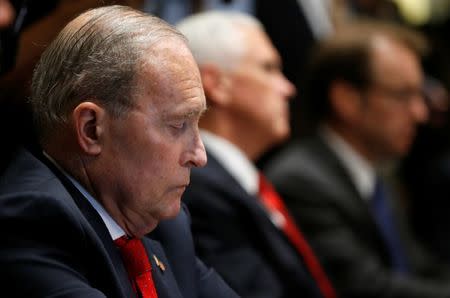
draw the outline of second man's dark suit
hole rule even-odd
[[[215,298],[219,297],[226,298],[236,298],[238,297],[222,279],[215,270],[206,267],[196,256],[193,239],[190,228],[191,223],[188,211],[185,205],[182,205],[182,209],[177,217],[173,219],[163,221],[158,224],[157,228],[148,235],[149,238],[159,241],[162,245],[165,253],[168,257],[168,261],[177,282],[177,285],[185,298],[193,298],[197,297],[210,298]]]
[[[349,298],[376,297],[409,298],[450,297],[450,277],[445,269],[438,267],[418,246],[403,223],[400,212],[396,213],[401,240],[407,249],[411,272],[411,276],[401,276],[393,274],[387,249],[370,211],[368,201],[360,195],[343,165],[336,155],[320,137],[317,136],[301,143],[295,143],[270,162],[266,172],[274,184],[319,255],[341,297]],[[443,282],[437,282],[440,277]]]
[[[99,214],[67,178],[46,160],[47,165],[27,151],[21,150],[0,179],[0,263],[1,297],[77,297],[95,298],[93,297],[127,298],[135,296],[120,254]],[[237,297],[213,271],[207,269],[200,261],[196,260],[190,235],[184,233],[189,224],[183,210],[177,219],[163,223],[161,237],[168,236],[164,239],[167,250],[163,249],[160,243],[149,238],[143,239],[152,267],[152,274],[159,298],[204,297],[217,298]],[[158,266],[153,256],[157,257],[165,266],[165,270]],[[169,237],[173,234],[178,235],[178,241],[174,243]],[[157,238],[156,232],[149,237]]]
[[[208,162],[205,168],[193,169],[191,173],[191,182],[185,193],[183,200],[188,205],[192,218],[192,229],[198,255],[209,265],[213,266],[236,292],[244,297],[272,298],[283,297],[321,297],[312,279],[305,269],[300,257],[284,235],[271,221],[266,211],[256,196],[248,194],[241,186],[219,163],[212,155],[208,153]]]

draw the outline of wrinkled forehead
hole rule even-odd
[[[183,40],[176,39],[172,39],[160,43],[153,47],[148,56],[149,57],[143,57],[144,60],[141,74],[146,79],[150,77],[155,78],[154,85],[161,88],[172,85],[177,82],[186,80],[196,84],[201,85],[200,73],[199,72],[198,67],[191,53],[186,44]]]
[[[178,39],[171,39],[159,43],[150,50],[147,56],[144,53],[143,62],[137,76],[138,88],[149,95],[154,95],[156,101],[171,98],[175,99],[180,96],[203,96],[203,90],[199,70],[197,65],[193,57],[184,40]]]

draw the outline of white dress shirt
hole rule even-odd
[[[255,165],[245,155],[239,148],[227,140],[204,130],[201,130],[201,136],[204,143],[208,150],[228,172],[242,187],[249,194],[257,197],[259,192],[259,172]],[[274,225],[278,228],[282,229],[285,225],[286,221],[283,215],[277,211],[268,209],[264,204],[258,204],[267,214]]]
[[[238,147],[227,140],[204,130],[200,130],[200,134],[203,141],[208,150],[240,185],[251,195],[257,195],[259,191],[259,177],[257,168],[255,166]]]

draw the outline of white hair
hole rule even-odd
[[[42,55],[34,71],[32,82],[32,96],[30,101],[39,136],[42,140],[49,137],[66,122],[74,107],[86,100],[95,100],[107,108],[111,115],[118,117],[125,114],[134,104],[135,94],[139,91],[137,78],[140,73],[142,65],[155,56],[150,50],[160,41],[175,38],[184,41],[184,37],[174,28],[160,19],[125,6],[114,5],[101,7],[90,10],[82,14],[70,22],[47,48]]]
[[[237,12],[225,11],[207,11],[190,16],[179,22],[176,26],[179,31],[186,36],[190,48],[196,61],[199,66],[209,63],[213,63],[224,69],[231,69],[236,66],[245,52],[247,45],[243,32],[243,28],[254,27],[264,30],[263,25],[255,18],[249,15]]]

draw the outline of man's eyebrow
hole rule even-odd
[[[206,109],[205,105],[200,108],[198,108],[192,109],[186,112],[184,115],[189,118],[196,117],[200,117],[205,113]]]
[[[208,108],[209,107],[205,104],[201,109],[198,114],[199,117],[201,117],[207,112]]]
[[[203,116],[207,110],[207,109],[206,105],[202,105],[201,107],[197,107],[188,109],[184,111],[180,111],[176,112],[170,116],[171,115],[166,115],[170,118],[183,118],[187,119],[194,118],[199,118]]]
[[[196,116],[200,117],[204,115],[208,108],[206,100],[205,102],[204,100],[201,104],[197,105],[194,107],[192,107],[188,113],[187,113],[189,117],[196,117]]]

